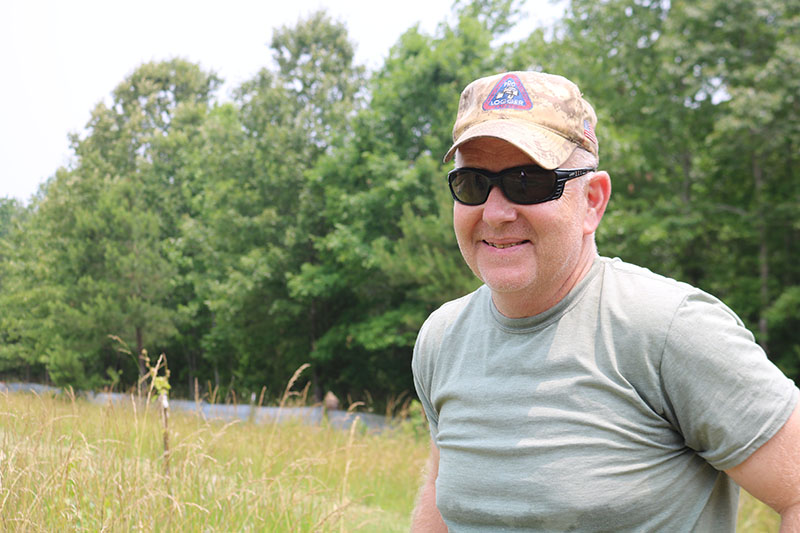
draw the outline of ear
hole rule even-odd
[[[598,171],[591,175],[586,185],[585,192],[587,203],[583,226],[583,230],[585,235],[593,234],[599,225],[605,211],[611,195],[611,183],[609,174],[604,171]]]

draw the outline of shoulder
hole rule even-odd
[[[669,320],[671,325],[677,320],[696,325],[711,320],[720,320],[741,327],[745,326],[737,314],[718,298],[695,286],[657,274],[645,268],[630,264],[617,259],[603,259],[605,266],[604,291],[609,292],[608,296],[626,306],[635,308],[638,313],[643,320],[653,316],[663,320]]]
[[[430,314],[420,329],[414,348],[412,362],[412,368],[416,371],[421,371],[423,367],[427,368],[435,364],[436,359],[447,331],[455,325],[468,307],[475,305],[478,301],[482,301],[488,292],[488,288],[482,286],[475,291],[457,299],[447,302]]]
[[[447,302],[431,313],[422,326],[417,339],[417,345],[424,344],[428,345],[435,344],[439,344],[446,330],[456,321],[459,316],[470,303],[481,291],[481,287],[475,291],[452,301]]]
[[[616,259],[600,258],[603,263],[602,286],[603,303],[609,311],[630,321],[631,325],[638,324],[645,328],[649,325],[661,327],[669,326],[680,310],[693,309],[699,310],[701,315],[712,308],[738,321],[738,317],[717,298],[692,285],[655,273],[648,269]]]
[[[603,264],[603,279],[606,286],[612,283],[617,284],[613,287],[623,295],[627,293],[650,295],[661,294],[668,294],[681,295],[700,290],[688,284],[656,273],[646,268],[625,262],[617,258],[612,259],[603,257],[599,259]]]
[[[647,269],[616,260],[603,259],[604,263],[598,299],[599,326],[612,333],[613,343],[619,352],[631,354],[629,364],[651,377],[653,387],[659,386],[665,358],[673,364],[686,365],[686,357],[708,360],[709,354],[717,351],[717,346],[730,346],[731,339],[738,339],[752,347],[753,337],[736,314],[717,298],[689,284],[656,274]]]

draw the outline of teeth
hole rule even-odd
[[[498,244],[484,241],[488,244],[488,245],[499,249],[503,249],[519,245],[523,243],[525,241],[515,242],[517,243],[502,244]]]

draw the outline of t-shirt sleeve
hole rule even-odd
[[[439,362],[443,339],[448,328],[471,300],[475,293],[471,293],[462,297],[444,304],[430,315],[421,328],[415,343],[412,361],[412,370],[415,388],[428,420],[432,439],[436,442],[438,431],[438,413],[434,406],[432,386],[436,367]]]
[[[431,385],[434,362],[441,340],[441,333],[435,325],[435,316],[431,316],[423,325],[416,339],[412,361],[412,371],[415,389],[428,421],[431,435],[435,443],[438,432],[438,414],[432,406],[431,397]]]
[[[725,470],[738,465],[772,437],[787,421],[798,400],[798,388],[768,358],[738,317],[722,303],[705,293],[693,293],[686,297],[677,310],[667,335],[661,361],[661,376],[668,420],[683,434],[686,443],[716,469]]]

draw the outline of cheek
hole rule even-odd
[[[454,202],[453,215],[453,222],[455,233],[460,244],[463,239],[466,239],[472,232],[476,222],[476,217],[479,217],[476,213],[477,209],[468,207]]]
[[[579,244],[583,236],[583,229],[582,218],[575,198],[569,198],[565,196],[555,202],[535,205],[525,215],[525,219],[539,247],[538,252],[557,261],[566,259]]]
[[[456,203],[454,204],[453,223],[456,240],[462,255],[468,265],[472,268],[474,250],[472,244],[474,240],[475,228],[480,218],[479,209],[471,208]]]
[[[570,234],[583,232],[584,218],[584,214],[586,209],[585,200],[576,190],[568,190],[560,200],[561,203],[553,206],[558,208],[557,213],[554,214],[553,219],[558,226],[561,233]]]

